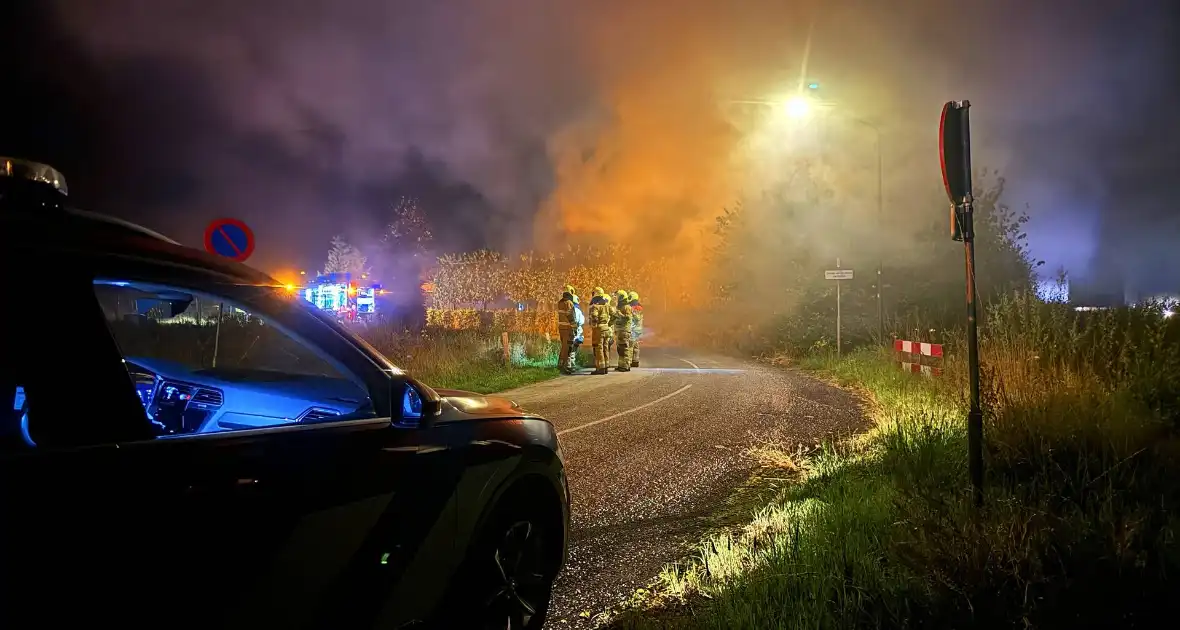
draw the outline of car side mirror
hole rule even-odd
[[[408,378],[394,387],[401,390],[393,400],[400,400],[400,424],[407,426],[425,427],[430,425],[442,411],[442,399],[433,389],[413,379]]]

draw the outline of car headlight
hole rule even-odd
[[[416,391],[414,387],[407,385],[403,396],[402,409],[402,414],[403,418],[412,419],[420,419],[422,416],[422,400],[420,394]]]

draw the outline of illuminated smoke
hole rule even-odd
[[[652,256],[671,252],[699,262],[703,232],[722,208],[789,181],[797,159],[823,159],[851,233],[840,238],[860,243],[889,243],[903,256],[913,230],[940,217],[934,118],[943,99],[972,98],[977,164],[1010,167],[1011,190],[1035,198],[1033,240],[1044,251],[1108,251],[1087,243],[1057,243],[1056,230],[1039,228],[1036,213],[1064,206],[1100,208],[1069,227],[1081,239],[1091,241],[1101,214],[1113,218],[1110,186],[1077,184],[1104,181],[1112,167],[1099,158],[1127,148],[1117,141],[1150,101],[1162,31],[1136,1],[1118,25],[1058,0],[1035,3],[1001,0],[989,3],[869,2],[586,0],[313,1],[307,0],[94,0],[56,3],[68,31],[107,68],[147,59],[185,71],[178,87],[140,86],[146,92],[169,92],[190,83],[192,106],[214,108],[167,148],[186,163],[202,198],[174,211],[178,218],[216,210],[244,217],[263,233],[259,256],[318,242],[344,218],[362,232],[381,220],[362,218],[371,202],[356,192],[398,179],[408,153],[417,151],[438,177],[476,190],[473,200],[427,207],[440,231],[463,231],[498,249],[557,248],[565,242],[628,242]],[[856,126],[832,129],[822,156],[808,137],[776,130],[771,111],[730,107],[733,100],[778,98],[798,85],[803,46],[812,20],[816,23],[808,66],[826,98],[840,104],[840,116],[873,119],[886,133],[886,225],[874,225],[872,139]],[[824,254],[839,248],[828,232],[810,235]],[[168,119],[180,104],[164,99],[160,110],[137,115]],[[1140,228],[1118,224],[1121,243]],[[1140,215],[1119,203],[1120,216]]]

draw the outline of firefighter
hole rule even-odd
[[[558,361],[559,370],[563,373],[570,373],[567,367],[574,333],[575,321],[574,306],[575,288],[567,284],[564,288],[562,296],[557,305],[556,313],[560,347]]]
[[[631,371],[631,339],[632,311],[629,301],[629,292],[620,289],[616,295],[616,305],[613,319],[614,337],[617,348],[618,360],[616,371],[623,372]]]
[[[609,355],[609,348],[608,344],[611,334],[611,310],[607,296],[601,287],[597,287],[593,289],[589,310],[590,336],[592,349],[594,354],[595,368],[594,374],[606,374]]]
[[[578,350],[584,341],[583,331],[583,327],[585,323],[585,316],[580,306],[580,300],[576,293],[573,297],[573,311],[574,321],[573,332],[570,345],[570,349],[567,357],[566,366],[566,372],[572,374],[577,371],[576,362]]]
[[[612,292],[603,296],[607,299],[608,326],[607,329],[606,358],[609,365],[611,351],[615,346],[615,340],[613,332],[613,324],[616,312],[616,301],[613,297],[616,293]]]
[[[632,310],[632,324],[631,328],[632,334],[631,367],[639,367],[640,342],[643,332],[643,311],[638,292],[632,291],[629,294],[630,306]]]

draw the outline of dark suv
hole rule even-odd
[[[505,399],[431,388],[406,375],[360,338],[259,271],[185,247],[138,226],[67,208],[62,177],[48,167],[0,158],[0,221],[6,270],[20,275],[0,297],[6,320],[0,374],[0,626],[13,628],[112,623],[120,627],[203,628],[540,628],[554,580],[566,560],[570,500],[553,425]]]

